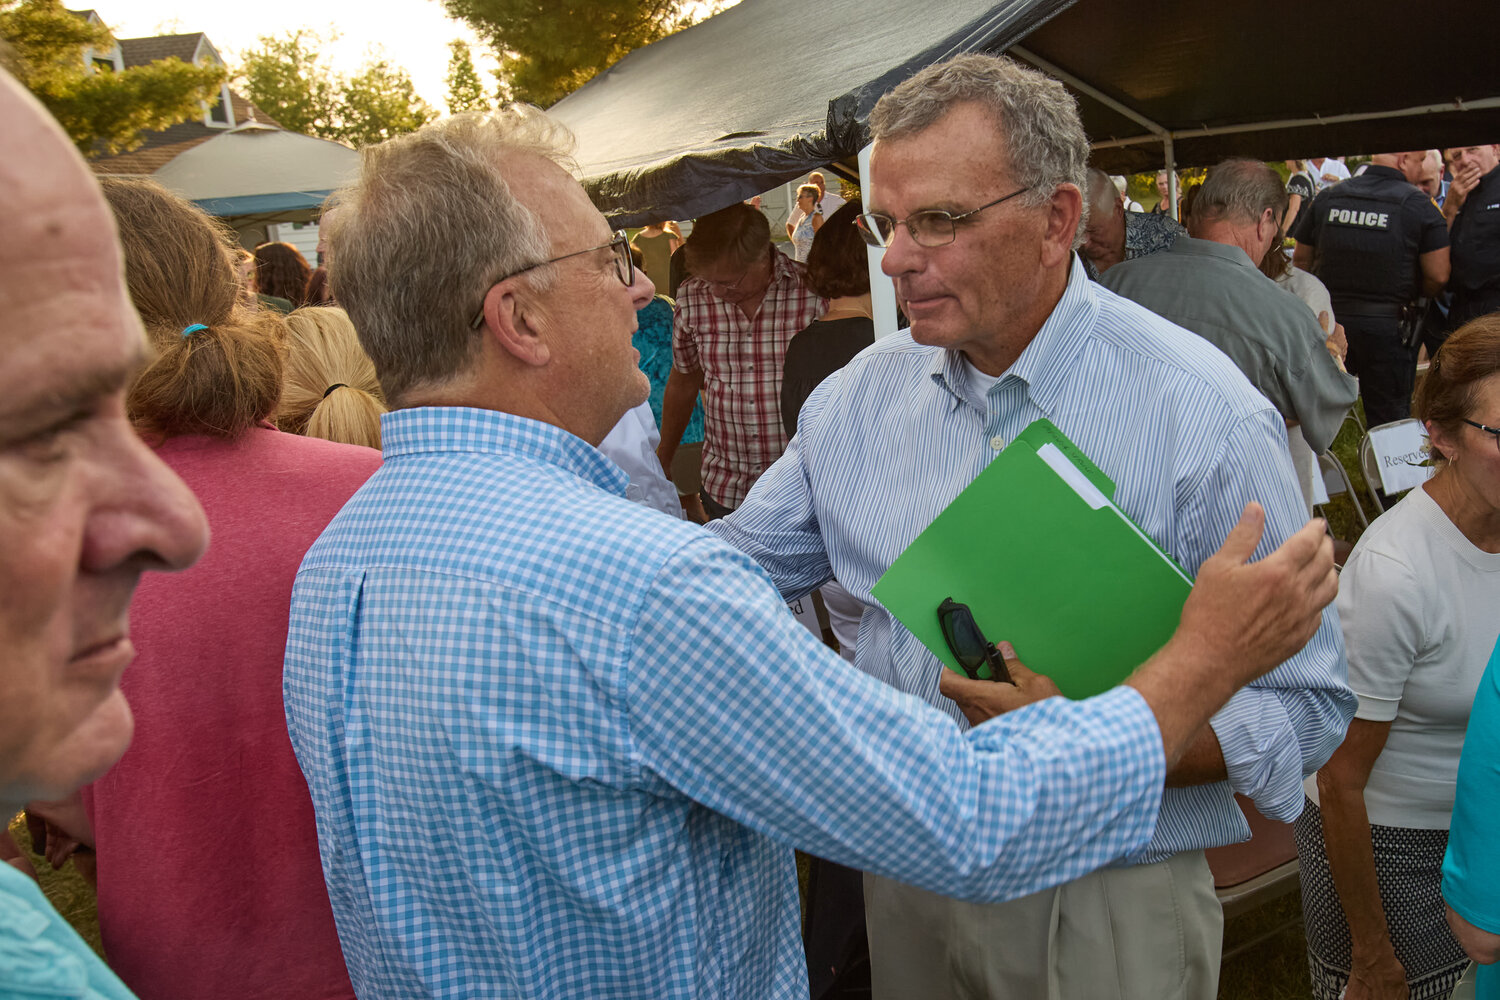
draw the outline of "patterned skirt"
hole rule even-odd
[[[1406,972],[1411,1000],[1446,1000],[1469,962],[1446,922],[1440,889],[1441,866],[1448,839],[1447,830],[1411,829],[1370,824],[1376,871],[1390,937],[1397,957]],[[1322,822],[1319,808],[1309,800],[1294,827],[1300,867],[1301,896],[1314,1000],[1337,1000],[1349,977],[1351,948],[1348,926],[1332,880],[1324,846]]]

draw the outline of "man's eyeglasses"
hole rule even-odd
[[[613,252],[616,275],[627,288],[634,283],[635,267],[630,251],[628,236],[624,230],[616,230],[608,243],[565,254],[521,268],[494,280],[491,286],[537,268],[608,248]],[[483,303],[470,321],[470,328],[476,330],[484,324]]]
[[[956,238],[956,223],[1025,193],[1030,188],[1024,187],[991,202],[966,212],[955,214],[940,210],[931,210],[914,213],[903,220],[896,220],[881,213],[864,213],[857,218],[857,226],[863,239],[869,245],[881,248],[889,247],[898,225],[904,225],[915,243],[921,246],[932,248],[951,244]]]
[[[980,668],[986,665],[990,668],[989,678],[996,681],[1014,683],[996,646],[987,640],[977,625],[968,606],[954,601],[946,597],[937,610],[938,618],[946,643],[961,667],[971,679],[981,680]]]
[[[735,292],[746,279],[757,267],[757,263],[751,263],[745,267],[744,271],[732,282],[725,282],[710,280],[706,278],[702,278],[709,287],[717,292]]]
[[[739,277],[732,282],[723,282],[704,279],[706,284],[711,288],[719,291],[730,292],[736,291],[746,278],[754,266],[750,265],[741,273]]]
[[[1479,429],[1491,435],[1495,441],[1498,449],[1500,449],[1500,428],[1493,428],[1466,418],[1462,418],[1464,423]]]

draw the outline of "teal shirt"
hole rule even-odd
[[[1442,896],[1452,909],[1474,926],[1491,933],[1500,933],[1500,898],[1494,888],[1500,881],[1500,852],[1494,848],[1500,828],[1500,645],[1498,643],[1478,688],[1472,708],[1457,777],[1457,790],[1447,849],[1442,868]],[[1500,1000],[1500,964],[1479,967],[1476,988],[1477,1000]]]
[[[89,1000],[136,1000],[133,995],[50,904],[32,879],[9,865],[0,862],[0,1000],[21,1000],[25,998],[85,998]]]

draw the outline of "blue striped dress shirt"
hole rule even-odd
[[[746,556],[697,527],[623,500],[626,477],[592,447],[555,427],[492,411],[421,407],[383,417],[384,463],[308,553],[295,582],[284,680],[289,730],[316,806],[319,846],[345,956],[360,998],[797,998],[807,994],[792,846],[939,891],[976,899],[1012,898],[1073,877],[1143,845],[1154,828],[1165,770],[1159,733],[1144,699],[1128,688],[1077,704],[1055,699],[965,733],[941,712],[851,668],[794,622],[763,572]]]
[[[757,560],[787,598],[805,593],[832,575],[865,605],[855,660],[858,668],[963,720],[957,706],[937,692],[942,664],[871,597],[871,588],[899,554],[1007,443],[1038,418],[1050,419],[1116,483],[1115,502],[1192,574],[1217,549],[1251,498],[1265,506],[1267,527],[1255,559],[1266,555],[1306,521],[1280,416],[1224,354],[1201,338],[1090,282],[1076,257],[1065,293],[1038,334],[986,395],[977,387],[961,354],[916,344],[907,331],[882,339],[821,385],[803,406],[797,435],[783,457],[759,479],[739,511],[709,528]],[[1354,708],[1336,610],[1328,607],[1318,632],[1302,652],[1236,695],[1211,721],[1227,763],[1228,782],[1167,790],[1155,837],[1132,861],[1156,861],[1178,851],[1244,841],[1250,830],[1230,791],[1243,792],[1270,819],[1291,820],[1301,811],[1303,777],[1324,763],[1341,741]]]

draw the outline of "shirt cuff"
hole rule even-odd
[[[1210,719],[1210,725],[1218,740],[1232,790],[1251,799],[1262,814],[1269,819],[1290,822],[1300,814],[1303,800],[1302,761],[1297,735],[1276,691],[1246,688],[1236,693],[1226,705]]]

